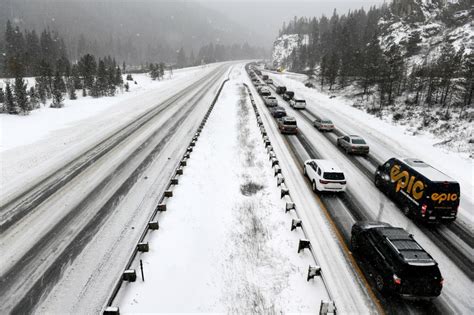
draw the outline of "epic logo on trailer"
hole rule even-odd
[[[431,199],[436,202],[437,200],[439,205],[441,203],[444,201],[455,201],[458,199],[458,195],[456,193],[450,194],[452,193],[445,194],[447,193],[437,194],[439,193],[434,193],[431,195]]]
[[[391,169],[390,174],[391,180],[396,182],[396,192],[398,192],[402,189],[406,188],[406,192],[410,194],[417,200],[421,199],[423,195],[424,191],[424,184],[421,180],[415,181],[415,176],[411,176],[407,171],[400,171],[400,165],[394,165]]]

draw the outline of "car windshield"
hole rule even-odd
[[[305,100],[296,100],[296,102],[303,103],[305,103]]]
[[[362,139],[352,139],[352,143],[355,144],[366,144],[366,142]]]
[[[286,125],[297,125],[296,121],[292,120],[285,120],[283,123]]]
[[[323,177],[324,179],[333,180],[344,180],[345,178],[343,173],[337,172],[324,172]]]
[[[327,124],[332,124],[332,121],[328,120],[323,120],[322,123]]]

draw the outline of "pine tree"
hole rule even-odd
[[[73,85],[75,89],[82,89],[82,83],[80,77],[78,64],[74,64],[71,68],[71,73],[72,85]]]
[[[97,71],[97,78],[95,84],[96,84],[97,92],[97,96],[101,96],[106,94],[108,87],[108,75],[104,60],[100,59],[99,59]]]
[[[39,100],[38,95],[34,87],[32,87],[34,86],[30,87],[29,94],[28,92],[30,107],[31,109],[35,109],[39,107]]]
[[[117,66],[115,72],[115,84],[121,88],[122,88],[123,82],[122,72],[119,66]]]
[[[5,103],[5,94],[3,88],[0,87],[0,103],[3,104]]]
[[[19,110],[15,102],[15,97],[14,99],[13,93],[9,82],[6,85],[5,97],[6,105],[7,112],[10,114],[18,114],[19,112]]]
[[[28,101],[27,92],[27,85],[23,78],[19,76],[15,78],[15,84],[14,88],[15,92],[15,101],[17,106],[18,106],[22,113],[27,114],[30,110]]]
[[[94,81],[94,76],[96,75],[97,69],[97,64],[95,58],[95,57],[90,54],[85,54],[87,55],[82,56],[79,61],[78,64],[78,69],[83,81],[83,86],[88,89],[90,90],[92,88]]]
[[[67,84],[66,84],[70,100],[74,100],[77,99],[75,83],[74,85],[74,80],[71,76],[67,81]]]
[[[114,65],[115,63],[113,62],[111,66],[107,69],[108,86],[107,91],[109,96],[114,96],[116,91],[116,75],[115,70],[116,70]]]
[[[326,74],[327,79],[329,86],[329,90],[332,90],[333,85],[336,83],[336,79],[339,71],[340,65],[338,54],[334,52],[329,55],[329,56]]]
[[[63,103],[64,99],[63,94],[63,86],[65,85],[62,77],[59,72],[60,71],[56,71],[53,82],[53,87],[52,94],[53,98],[52,102],[51,107],[55,108],[59,108],[63,107]]]

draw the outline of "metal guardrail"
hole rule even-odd
[[[325,278],[324,274],[319,265],[318,260],[311,247],[312,246],[309,240],[301,219],[298,213],[297,208],[293,200],[292,200],[290,191],[286,185],[278,159],[274,151],[262,120],[253,95],[248,85],[244,83],[246,89],[253,107],[265,146],[274,170],[274,174],[277,179],[277,186],[279,186],[281,190],[281,198],[285,198],[285,212],[288,212],[294,209],[297,219],[292,221],[291,231],[299,227],[300,227],[306,239],[300,239],[298,246],[298,252],[306,248],[310,250],[312,256],[317,266],[309,266],[307,280],[313,279],[315,276],[319,276],[321,279],[328,295],[330,301],[321,301],[320,314],[330,314],[328,313],[336,314],[336,308],[333,296]]]
[[[145,238],[150,230],[155,230],[159,229],[159,224],[156,218],[158,212],[166,211],[166,201],[173,196],[173,189],[179,182],[179,178],[183,173],[183,167],[187,165],[187,160],[190,156],[197,141],[217,101],[224,86],[229,80],[227,77],[221,84],[210,106],[195,133],[182,157],[175,168],[175,170],[158,203],[151,215],[141,235],[137,244],[133,250],[125,266],[124,271],[120,278],[115,285],[104,309],[104,314],[119,314],[119,308],[115,306],[111,306],[118,293],[124,281],[133,280],[137,277],[129,277],[132,272],[130,268],[137,255],[138,252],[145,251],[144,248],[148,246],[148,243],[144,243]]]

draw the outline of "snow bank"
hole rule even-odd
[[[320,299],[328,299],[321,281],[306,281],[307,268],[312,262],[310,252],[296,254],[298,233],[289,231],[290,219],[283,211],[284,205],[280,198],[268,159],[257,127],[256,120],[241,84],[244,71],[240,66],[231,73],[231,81],[227,83],[189,160],[179,184],[160,221],[160,230],[150,236],[150,251],[136,258],[144,260],[145,282],[125,283],[116,300],[122,313],[175,312],[275,313],[286,312],[318,312]]]

